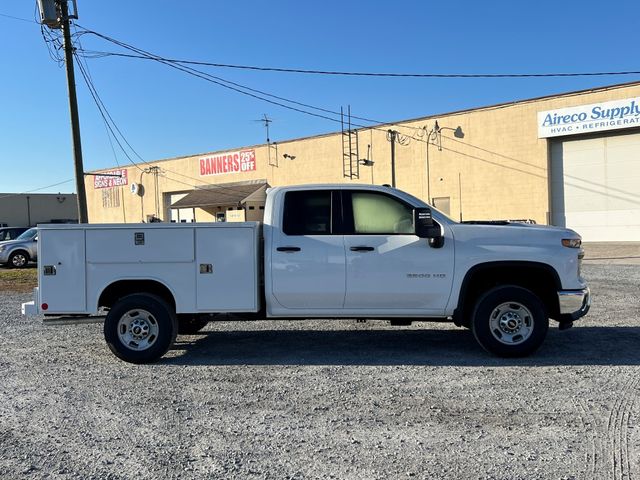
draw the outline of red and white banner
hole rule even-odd
[[[94,188],[97,189],[114,187],[128,185],[128,173],[127,169],[118,169],[106,172],[101,172],[105,175],[98,175],[94,176]]]
[[[256,159],[255,150],[251,149],[208,156],[199,158],[199,167],[201,176],[205,176],[227,174],[247,172],[256,170]]]

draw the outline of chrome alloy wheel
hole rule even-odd
[[[13,267],[15,267],[19,268],[25,266],[27,263],[27,259],[25,255],[21,253],[17,253],[12,256],[11,261]]]
[[[522,343],[530,337],[534,329],[534,318],[530,311],[523,304],[516,302],[509,302],[507,303],[502,303],[493,310],[490,316],[490,330],[495,339],[506,345],[517,345]]]
[[[159,330],[158,323],[154,316],[148,311],[140,309],[128,310],[120,319],[117,326],[118,338],[123,345],[132,350],[139,351],[145,350],[152,346],[157,339]]]

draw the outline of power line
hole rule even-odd
[[[613,76],[632,75],[639,75],[640,71],[610,71],[588,72],[560,72],[538,73],[479,73],[475,74],[455,73],[404,73],[382,72],[362,72],[292,68],[266,67],[248,65],[228,64],[168,58],[162,58],[166,61],[185,65],[194,65],[233,69],[287,73],[340,76],[375,77],[406,78],[458,78],[475,79],[484,78],[488,79],[503,78],[535,78],[568,77]],[[87,51],[87,53],[101,57],[110,56],[137,58],[148,58],[141,55],[134,55],[114,52],[96,51]]]
[[[10,15],[6,14],[0,13],[0,17],[3,17],[11,19],[29,23],[34,23],[39,25],[39,22],[36,22],[36,21],[23,18]]]
[[[14,196],[22,195],[32,193],[57,186],[68,183],[74,181],[74,178],[42,187],[41,187],[27,191],[18,193],[16,193],[0,196],[0,200],[1,199]]]
[[[134,52],[141,58],[155,61],[193,76],[245,95],[301,113],[329,120],[340,124],[342,120],[311,112],[267,99],[255,94],[243,91],[243,89],[259,93],[288,102],[337,115],[340,113],[295,101],[250,88],[237,83],[228,81],[193,68],[177,64],[151,53],[141,49],[78,25],[83,31],[79,32],[79,36],[86,33],[92,34],[121,47]],[[410,136],[402,135],[398,137],[400,144],[408,144],[409,139],[428,144],[429,140],[422,139],[425,133],[425,128],[415,127],[368,119],[363,120],[377,123],[395,126],[412,130],[414,134]],[[371,129],[388,133],[388,129],[384,127],[358,124],[352,122],[353,126],[366,129]],[[235,86],[225,85],[229,83]]]
[[[216,80],[265,96],[315,110],[335,115],[340,115],[339,112],[293,100],[256,89],[209,74],[205,72],[187,67],[183,67],[192,71]],[[80,50],[79,52],[86,58],[103,58],[107,56],[115,56],[119,57],[149,60],[157,61],[161,63],[170,64],[176,69],[175,65],[180,63],[149,53],[145,55],[131,54],[121,54],[117,53],[113,54],[108,52],[98,52],[91,50]],[[385,123],[385,122],[364,117],[352,116],[353,118],[373,123]],[[97,53],[102,53],[102,55],[93,55]],[[330,120],[339,122],[339,120],[330,119]],[[275,105],[283,106],[277,103]]]
[[[248,88],[220,78],[190,67],[183,66],[166,60],[162,57],[153,54],[93,31],[85,29],[85,33],[90,33],[122,47],[142,55],[147,59],[153,60],[196,77],[250,97],[291,110],[339,123],[340,120],[316,113],[307,111],[296,107],[262,97],[250,91],[245,91],[240,89],[253,90]],[[306,105],[309,108],[320,110],[322,109]],[[299,103],[294,101],[284,100],[290,103]]]
[[[104,39],[121,47],[137,53],[142,59],[154,60],[165,65],[178,70],[245,95],[301,113],[329,120],[341,124],[341,120],[336,119],[287,105],[267,99],[255,94],[246,92],[241,89],[257,92],[267,96],[274,97],[287,102],[338,115],[340,113],[280,97],[256,90],[237,83],[228,81],[193,68],[176,64],[161,57],[107,36],[87,29],[79,25],[83,30],[79,35],[86,33],[90,33]],[[419,142],[429,143],[428,138],[426,141],[418,137],[424,136],[424,128],[414,127],[402,125],[397,125],[397,127],[409,129],[414,131],[414,135],[410,136],[402,135],[397,135],[400,145],[408,145],[409,139],[413,139]],[[356,127],[381,131],[387,134],[389,129],[382,127],[370,126],[354,123],[350,123]],[[368,119],[363,120],[378,123],[387,123],[379,121]],[[235,86],[224,85],[225,83],[230,83]]]
[[[120,167],[120,163],[119,163],[113,143],[111,137],[107,123],[103,116],[102,118],[105,129],[106,134],[108,139],[113,156],[117,166]],[[84,58],[84,66],[86,69],[87,76],[92,85],[95,91],[95,87],[93,84],[93,80],[89,68],[88,62]],[[73,25],[76,32],[77,43],[79,48],[83,48],[82,47],[80,40],[77,34],[78,33],[75,25]],[[78,59],[79,64],[80,62],[79,57],[77,56],[74,58]]]
[[[339,116],[339,112],[334,111],[278,96],[233,82],[224,79],[193,68],[173,63],[169,60],[107,36],[90,30],[78,25],[84,30],[78,34],[92,34],[128,50],[136,52],[137,55],[122,55],[132,58],[138,58],[155,61],[188,74],[231,90],[244,95],[300,113],[328,120],[337,123],[341,123],[341,119],[329,117],[325,115],[319,114],[271,100],[260,96],[263,95],[296,105]],[[386,129],[367,125],[358,124],[351,122],[353,126],[361,128],[373,129],[386,132]],[[386,124],[392,123],[361,117],[353,116],[351,117],[373,123]],[[402,125],[397,126],[413,130],[420,130],[413,127]]]
[[[305,114],[323,118],[335,122],[340,122],[340,120],[286,105],[240,90],[244,89],[284,101],[337,115],[340,113],[277,96],[217,77],[193,68],[180,65],[176,65],[176,61],[164,58],[99,33],[87,29],[79,25],[83,29],[77,36],[87,33],[95,35],[128,50],[136,52],[136,56],[123,54],[117,56],[153,60],[191,75],[254,98]],[[415,132],[412,136],[398,134],[398,144],[407,145],[412,140],[427,144],[431,143],[429,137],[426,139],[422,138],[428,133],[424,127],[414,127],[358,117],[353,116],[367,121],[409,129]],[[351,124],[357,127],[381,131],[388,133],[389,129],[381,127],[361,125],[356,123]],[[115,128],[127,144],[140,160],[147,163],[131,146],[114,123]],[[203,180],[167,170],[170,173],[199,182]],[[201,188],[173,178],[174,181],[197,188]],[[131,163],[140,168],[131,158],[127,155]],[[232,87],[224,83],[229,83],[238,88]],[[124,150],[122,146],[118,140],[119,147]],[[112,123],[113,118],[107,113]],[[90,83],[90,78],[84,80]],[[101,108],[105,108],[103,103]],[[233,188],[225,187],[231,190]]]
[[[82,63],[78,60],[78,67],[92,97],[105,124],[113,136],[114,139],[131,164],[141,171],[144,171],[131,157],[126,150],[115,133],[111,125],[107,119],[107,116],[113,123],[115,128],[120,134],[125,142],[138,157],[145,163],[146,163],[128,143],[120,131],[102,102],[91,80],[88,76]],[[78,59],[77,55],[73,55]]]
[[[123,146],[115,132],[117,132],[124,142],[137,157],[145,164],[151,166],[151,164],[143,159],[131,145],[115,122],[102,101],[91,79],[87,74],[81,62],[78,59],[78,65],[82,75],[93,99],[105,124],[118,145],[131,164],[143,173],[147,169],[142,169],[138,163],[134,161]],[[163,167],[162,169],[166,176],[166,172],[207,185],[214,186],[220,189],[235,193],[247,193],[242,190],[238,190],[231,187],[205,182],[203,180],[176,172]],[[199,190],[208,190],[207,187],[189,184],[175,178],[167,177],[174,181],[186,185]]]
[[[278,96],[218,77],[190,67],[179,65],[183,61],[168,59],[154,54],[78,25],[84,29],[79,34],[92,34],[109,42],[126,49],[136,54],[125,54],[108,52],[82,51],[90,58],[99,58],[90,56],[94,54],[100,54],[100,58],[111,55],[120,57],[153,60],[191,75],[251,97],[291,110],[308,115],[325,119],[339,124],[341,120],[290,106],[261,97],[262,95],[306,108],[312,109],[333,115],[340,116],[339,112]],[[351,118],[387,126],[383,127],[370,125],[364,125],[352,122],[352,125],[358,128],[377,130],[387,133],[389,126],[410,130],[415,133],[408,137],[419,142],[431,143],[419,137],[423,137],[425,133],[424,128],[405,125],[395,122],[391,122],[356,116]],[[190,62],[194,63],[206,63],[204,62]]]

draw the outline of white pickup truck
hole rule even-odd
[[[448,321],[471,329],[479,344],[494,355],[523,356],[534,352],[544,340],[552,317],[563,330],[590,310],[590,292],[580,273],[582,252],[580,236],[569,229],[503,222],[463,224],[455,222],[409,194],[385,186],[309,185],[269,189],[262,223],[40,225],[38,237],[38,284],[33,301],[22,305],[24,315],[44,314],[46,323],[80,323],[103,320],[105,340],[115,356],[132,363],[154,362],[169,350],[178,333],[195,333],[220,313],[236,312],[240,318],[300,319],[305,318],[389,319],[392,325],[406,325],[415,320]]]

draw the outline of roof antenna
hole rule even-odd
[[[263,123],[266,130],[266,140],[267,144],[270,144],[269,125],[269,124],[273,122],[273,120],[268,117],[267,114],[263,114],[263,118],[253,121]]]

